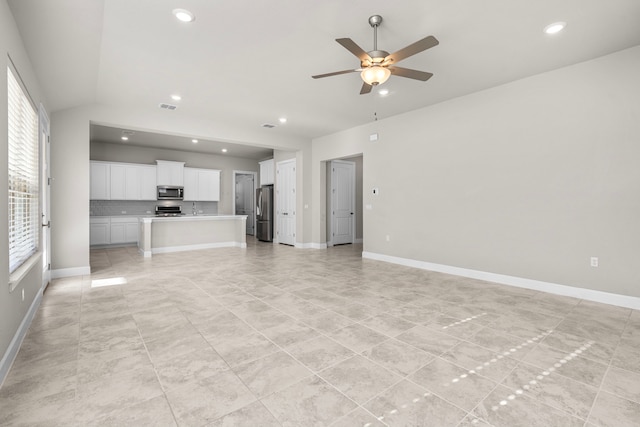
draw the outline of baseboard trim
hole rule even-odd
[[[9,345],[4,355],[0,361],[0,387],[1,387],[16,357],[33,319],[41,303],[43,294],[43,287],[38,292],[31,305]]]
[[[89,265],[84,267],[67,268],[61,269],[57,269],[51,270],[51,279],[55,279],[69,277],[88,275],[92,273]]]
[[[640,306],[640,298],[575,287],[553,283],[505,275],[432,263],[369,252],[363,252],[362,257],[368,259],[382,261],[420,269],[433,271],[492,282],[522,288],[541,291],[553,294],[571,297],[638,310]]]
[[[327,243],[296,243],[295,246],[296,248],[305,249],[327,249]]]
[[[179,246],[171,247],[166,247],[152,248],[151,254],[158,254],[167,253],[188,251],[219,248],[232,247],[247,248],[246,242],[219,242],[217,243],[213,243],[190,245]],[[146,252],[144,254],[146,257]]]

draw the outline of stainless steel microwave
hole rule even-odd
[[[183,200],[184,194],[184,188],[181,186],[157,186],[157,200]]]

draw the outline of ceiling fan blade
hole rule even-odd
[[[373,86],[365,82],[363,82],[363,85],[360,92],[361,95],[370,93],[373,87]]]
[[[371,57],[359,46],[355,42],[349,38],[340,38],[335,40],[348,50],[362,61],[371,61]]]
[[[392,75],[396,75],[402,77],[424,81],[426,81],[432,77],[434,73],[432,73],[400,67],[392,66],[387,67],[391,72]]]
[[[349,69],[351,70],[346,70],[334,72],[319,75],[315,75],[311,77],[315,79],[328,77],[338,75],[350,73],[355,72],[359,72],[362,70],[360,69]]]
[[[439,42],[436,38],[432,36],[428,36],[396,52],[389,55],[385,58],[384,62],[396,63],[406,58],[433,47],[439,44]]]

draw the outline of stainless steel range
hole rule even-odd
[[[183,215],[181,205],[168,202],[164,203],[156,206],[155,211],[155,215],[159,217],[175,217]]]

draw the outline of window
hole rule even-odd
[[[7,67],[8,103],[8,185],[9,229],[9,262],[10,272],[13,272],[32,256],[38,250],[39,234],[39,212],[38,117],[35,110],[11,69]]]

